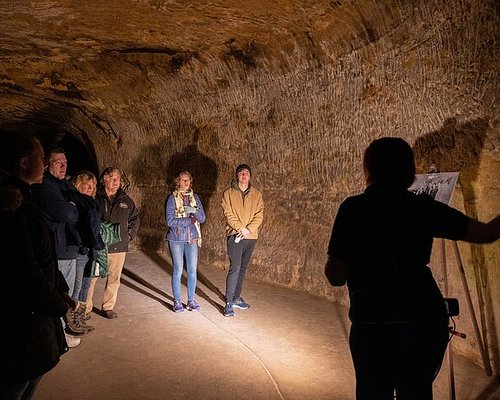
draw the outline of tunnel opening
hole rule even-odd
[[[68,162],[67,177],[69,179],[81,170],[86,170],[92,172],[97,178],[99,175],[99,170],[94,148],[91,142],[87,137],[83,138],[67,132],[58,132],[54,130],[38,129],[29,129],[28,131],[39,138],[46,154],[53,148],[61,148],[65,151]],[[0,128],[3,132],[26,132],[27,130],[19,126],[16,129],[11,126]]]
[[[49,133],[41,137],[42,144],[46,152],[55,147],[59,147],[65,150],[68,163],[68,167],[67,171],[68,177],[71,177],[80,171],[85,170],[92,172],[97,178],[99,175],[99,170],[95,153],[93,147],[87,138],[87,142],[81,138],[66,132],[62,132],[60,133]]]
[[[65,150],[68,163],[67,173],[69,178],[79,171],[83,170],[87,170],[98,176],[99,170],[94,144],[90,138],[88,132],[80,124],[85,124],[80,115],[63,106],[58,107],[47,107],[34,111],[29,111],[21,117],[0,123],[0,131],[16,133],[17,132],[23,132],[31,134],[39,138],[46,154],[51,148],[59,147]],[[30,109],[26,104],[25,108]]]

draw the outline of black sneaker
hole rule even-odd
[[[245,310],[249,308],[250,308],[250,304],[246,303],[243,299],[243,298],[240,297],[232,302],[233,307]]]
[[[233,304],[231,303],[226,303],[223,314],[224,314],[225,317],[231,317],[235,315],[233,308]]]

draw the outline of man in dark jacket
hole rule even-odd
[[[35,200],[42,212],[50,228],[54,232],[56,243],[56,250],[59,268],[65,278],[70,290],[70,297],[74,288],[76,261],[81,240],[76,228],[79,216],[77,206],[72,202],[68,201],[67,191],[75,191],[72,184],[65,179],[67,167],[67,161],[65,153],[63,149],[57,148],[50,151],[47,158],[47,170],[44,174],[43,183],[33,185],[32,189]]]
[[[47,170],[44,174],[42,183],[33,185],[32,190],[35,201],[41,210],[49,228],[53,232],[54,236],[59,269],[63,275],[69,288],[69,295],[72,296],[75,284],[76,272],[76,260],[81,242],[80,236],[76,228],[79,216],[78,210],[74,203],[68,200],[68,192],[76,190],[72,184],[65,179],[67,167],[67,160],[64,150],[60,148],[56,148],[51,150],[47,156]],[[74,338],[66,338],[71,341]]]
[[[101,175],[101,187],[97,193],[96,200],[100,208],[102,219],[115,223],[119,223],[121,240],[109,246],[108,263],[108,275],[102,301],[102,315],[109,319],[112,319],[117,317],[114,307],[116,303],[118,291],[120,284],[121,274],[130,242],[136,235],[139,227],[139,211],[132,199],[126,193],[121,187],[121,173],[117,168],[111,167],[107,167]],[[94,285],[89,289],[88,302],[92,302]]]

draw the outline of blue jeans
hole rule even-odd
[[[198,245],[197,242],[192,243],[168,241],[173,265],[172,280],[171,280],[173,296],[175,301],[180,301],[181,297],[180,289],[181,287],[181,278],[183,270],[184,256],[186,260],[187,278],[188,301],[194,299],[197,280]]]
[[[92,281],[93,277],[87,277],[83,277],[82,285],[80,293],[78,300],[81,302],[85,303],[87,302],[88,294]]]
[[[73,300],[78,301],[80,300],[83,281],[84,277],[84,273],[85,267],[89,259],[88,255],[83,255],[79,254],[76,259],[75,280],[74,288],[73,292],[71,296]]]
[[[68,260],[58,260],[58,269],[62,274],[69,288],[68,296],[72,296],[74,291],[75,286],[76,274],[76,259],[70,259]]]
[[[0,399],[11,400],[28,400],[32,398],[35,391],[37,387],[43,376],[43,375],[28,381],[20,383],[5,383],[0,380]]]
[[[247,268],[250,262],[256,242],[256,239],[242,239],[239,243],[235,243],[235,234],[227,237],[227,251],[230,262],[229,270],[226,281],[226,302],[230,303],[239,298],[241,295],[243,284]]]

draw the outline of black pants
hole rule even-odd
[[[256,243],[256,239],[242,239],[239,243],[235,243],[235,235],[233,235],[228,237],[227,242],[227,250],[230,261],[230,266],[226,281],[226,302],[232,302],[240,297],[241,295],[243,283],[247,268],[251,258]]]
[[[449,337],[447,321],[437,323],[375,324],[353,324],[350,333],[350,347],[356,375],[356,400],[393,400],[395,390],[398,400],[432,400],[432,383],[443,359]]]
[[[0,399],[5,400],[28,400],[32,399],[37,387],[41,380],[43,375],[25,382],[17,383],[7,383],[0,379]]]

